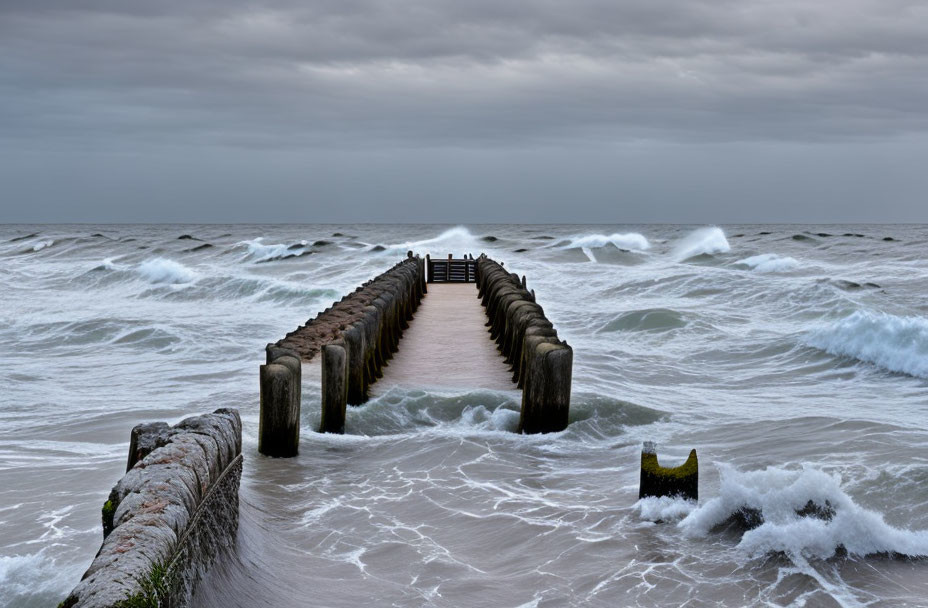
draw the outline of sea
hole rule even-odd
[[[666,606],[928,606],[928,225],[371,225],[0,225],[0,607],[54,607],[77,584],[102,542],[100,507],[125,468],[130,429],[139,422],[179,420],[222,407],[239,408],[245,426],[237,549],[211,569],[193,600],[193,606],[457,607]],[[348,412],[345,436],[319,434],[319,389],[303,387],[300,454],[294,459],[270,459],[257,454],[258,372],[265,348],[366,280],[386,270],[410,251],[438,256],[486,253],[526,280],[574,355],[570,424],[563,433],[517,435],[520,402],[512,390],[395,388]],[[699,500],[638,499],[640,453],[644,441],[654,441],[662,465],[676,466],[695,448],[700,462]]]

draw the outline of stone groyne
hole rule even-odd
[[[513,379],[523,391],[519,432],[528,433],[554,432],[564,430],[568,424],[572,373],[573,351],[567,343],[559,339],[556,331],[535,299],[534,291],[528,291],[525,278],[509,272],[499,263],[482,254],[477,260],[477,278],[478,296],[486,310],[492,337],[514,372]]]
[[[320,432],[344,432],[346,406],[364,403],[368,398],[368,389],[382,374],[381,369],[397,350],[400,338],[427,290],[424,260],[409,252],[406,258],[385,272],[367,282],[277,342],[266,347],[266,363],[260,370],[261,408],[259,435],[259,451],[265,455],[285,457],[296,455],[298,449],[300,408],[300,365],[321,353],[322,411]]]
[[[131,432],[127,472],[112,490],[102,510],[104,540],[90,567],[70,595],[60,604],[59,608],[88,608],[183,607],[187,605],[202,575],[219,555],[234,545],[238,524],[238,492],[242,467],[241,442],[241,422],[237,409],[219,409],[212,413],[185,419],[173,427],[163,422],[138,425]]]

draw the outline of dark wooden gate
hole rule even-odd
[[[449,254],[447,259],[433,259],[428,255],[426,256],[427,266],[427,281],[430,283],[467,283],[476,281],[476,262],[471,254],[460,259],[453,259],[452,254]]]

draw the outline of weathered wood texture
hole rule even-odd
[[[568,422],[573,353],[571,347],[559,339],[552,323],[547,319],[541,306],[536,303],[534,291],[527,290],[525,278],[508,272],[499,263],[482,254],[477,260],[477,287],[490,324],[492,336],[513,372],[513,379],[523,391],[522,407],[519,430],[525,433],[553,432],[566,429]]]
[[[473,283],[437,283],[430,285],[428,296],[424,299],[409,327],[404,333],[399,350],[384,371],[383,377],[374,387],[374,394],[382,394],[393,386],[506,390],[516,389],[503,359],[490,338],[486,325],[487,319]]]
[[[322,418],[320,431],[340,433],[344,430],[346,404],[358,405],[367,401],[370,388],[382,375],[382,369],[397,350],[400,338],[426,292],[425,261],[409,252],[407,258],[387,271],[364,284],[275,344],[267,344],[266,351],[269,365],[292,355],[299,361],[309,361],[329,344],[334,346],[320,365],[322,392]],[[281,391],[273,392],[270,384],[265,391],[265,374],[269,383],[273,377],[262,368],[262,405],[261,420],[276,421],[294,419],[277,412],[288,408],[284,397]],[[299,399],[300,365],[294,371],[297,395],[295,425],[299,425]],[[259,447],[263,454],[284,455],[268,444],[269,452]]]

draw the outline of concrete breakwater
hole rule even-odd
[[[104,539],[100,549],[81,581],[59,606],[63,608],[117,608],[171,606],[186,607],[202,575],[219,555],[234,546],[238,524],[238,492],[242,466],[241,443],[241,422],[237,409],[219,409],[212,413],[185,419],[173,427],[163,422],[138,425],[132,430],[126,475],[114,486],[102,509]]]
[[[486,310],[492,337],[512,368],[514,380],[523,391],[519,431],[525,433],[554,432],[564,430],[568,422],[572,373],[573,351],[567,343],[559,339],[553,325],[546,317],[543,309],[536,301],[534,291],[528,291],[526,279],[508,271],[499,263],[482,254],[477,260],[477,279],[478,293]]]
[[[382,376],[382,368],[398,349],[400,339],[426,291],[425,261],[409,252],[406,258],[385,272],[364,284],[279,341],[266,347],[266,364],[260,368],[261,408],[258,450],[267,455],[285,457],[297,454],[299,435],[301,365],[321,353],[322,409],[320,431],[340,433],[344,431],[346,406],[364,403],[368,398],[369,386]]]

